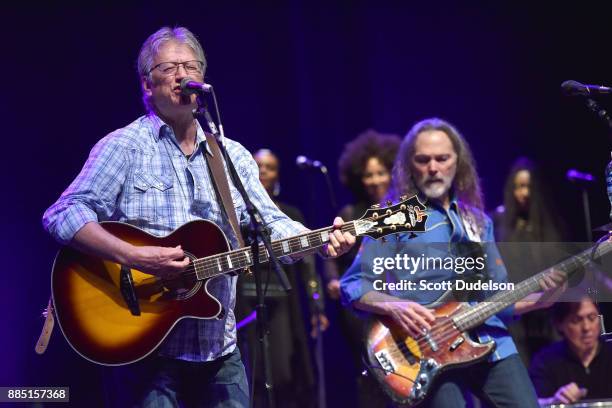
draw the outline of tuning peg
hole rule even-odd
[[[394,203],[390,200],[387,200],[386,203],[387,206],[390,206]]]
[[[403,201],[408,199],[408,196],[406,195],[402,195],[401,197],[400,195],[400,200]]]
[[[372,209],[378,209],[380,208],[380,204],[375,204],[370,207]]]
[[[387,242],[387,238],[385,237],[381,237],[381,241],[382,243],[386,243]]]

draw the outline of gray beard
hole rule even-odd
[[[433,185],[425,186],[418,186],[421,191],[427,198],[436,200],[439,199],[449,192],[451,186],[447,186],[445,182],[441,183],[437,183]]]

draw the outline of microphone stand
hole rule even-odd
[[[589,97],[585,97],[585,102],[588,109],[592,112],[607,125],[608,135],[612,142],[612,120],[607,111],[600,106],[596,101]],[[600,337],[607,342],[612,341],[612,332],[606,332],[604,324],[604,318],[603,314],[599,314],[600,322]],[[608,192],[608,196],[612,206],[612,187],[611,182],[612,174],[607,174],[612,171],[612,160],[606,168],[606,179]],[[609,238],[612,233],[609,233],[598,241],[594,250],[604,241]],[[593,288],[595,297],[595,304],[598,304],[597,297],[597,290]],[[612,219],[612,211],[610,216]]]
[[[291,286],[273,250],[268,229],[264,225],[264,221],[259,211],[251,201],[223,143],[222,128],[214,91],[211,90],[217,111],[219,122],[218,129],[208,111],[207,105],[201,93],[197,95],[198,107],[193,116],[198,119],[205,119],[208,127],[217,140],[231,178],[234,185],[241,195],[246,205],[246,209],[251,221],[249,231],[250,238],[257,299],[256,314],[257,323],[256,325],[258,342],[261,351],[264,377],[264,384],[268,407],[276,408],[274,393],[273,380],[271,370],[269,343],[268,339],[269,329],[267,319],[267,307],[265,303],[265,296],[262,285],[262,265],[259,254],[260,248],[259,242],[261,241],[268,255],[268,259],[285,291],[289,291]]]
[[[574,184],[580,189],[582,197],[582,204],[584,216],[586,232],[586,237],[588,242],[593,242],[592,225],[590,211],[590,205],[588,191],[588,186],[591,181],[575,179],[570,178],[570,173],[568,170],[568,180]]]
[[[322,173],[323,173],[325,178],[329,196],[330,200],[331,206],[335,214],[337,214],[338,209],[334,191],[333,188],[331,180],[327,169],[326,166],[322,166],[320,169]]]
[[[587,188],[586,184],[581,188],[582,192],[582,197],[583,205],[585,220],[587,234],[587,238],[588,242],[592,242],[593,238],[591,221],[590,210],[590,206]]]
[[[323,175],[325,180],[331,207],[335,216],[338,212],[337,202],[332,184],[327,167],[319,162],[318,161],[319,165],[313,165],[303,166],[297,162],[296,164],[300,169],[305,170],[316,170],[320,171]],[[313,193],[315,192],[315,187],[313,183],[309,186]],[[311,198],[315,196],[312,194]]]
[[[585,102],[588,109],[592,112],[596,114],[601,120],[605,122],[608,127],[609,134],[612,138],[612,119],[609,115],[607,111],[600,106],[596,101],[589,97],[585,97]]]
[[[606,332],[604,316],[600,309],[598,316],[599,316],[600,330],[600,337],[603,341],[608,342],[612,342],[612,332]],[[598,247],[604,242],[608,240],[612,237],[612,232],[609,232],[606,234],[597,241],[591,252],[591,260],[594,260]],[[598,302],[598,292],[597,288],[588,288],[587,291],[588,294],[594,296],[594,302],[597,306]]]

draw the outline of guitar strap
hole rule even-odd
[[[208,155],[203,153],[211,171],[216,189],[220,197],[223,208],[229,220],[240,247],[245,247],[244,240],[241,234],[237,217],[231,196],[228,180],[225,171],[223,163],[222,154],[215,137],[209,133],[205,133],[207,141],[212,151],[212,155]],[[52,299],[50,297],[48,307],[44,313],[45,321],[38,341],[35,347],[36,354],[43,354],[47,348],[54,325],[54,319],[52,303]]]
[[[203,148],[203,153],[211,171],[216,189],[219,195],[224,210],[230,222],[233,231],[238,241],[240,247],[244,247],[245,245],[240,229],[234,205],[231,196],[228,180],[223,163],[223,156],[220,148],[214,135],[205,132],[207,142],[213,154],[205,154]]]
[[[55,322],[53,308],[52,300],[50,297],[48,305],[46,309],[43,313],[45,320],[42,331],[36,344],[35,348],[35,352],[40,355],[46,351]]]
[[[485,257],[485,245],[491,245],[491,243],[484,243],[482,240],[482,229],[478,224],[473,214],[465,208],[461,208],[459,214],[463,227],[468,237],[469,241],[467,252],[465,255],[472,257]],[[481,281],[483,282],[489,280],[490,276],[487,268],[485,264],[485,268],[481,271],[476,273],[469,278],[463,279],[472,282]],[[466,301],[474,295],[473,293],[468,295],[468,298],[461,300]]]

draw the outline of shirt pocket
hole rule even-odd
[[[164,222],[172,218],[176,210],[174,202],[174,181],[172,175],[168,174],[157,174],[147,173],[140,170],[135,172],[133,188],[129,197],[127,207],[127,217],[132,220],[145,220],[159,222]]]
[[[145,193],[151,189],[155,189],[161,192],[163,192],[173,188],[173,180],[172,176],[163,174],[161,175],[156,175],[148,173],[145,173],[141,171],[137,171],[135,174],[135,178],[134,185],[135,189]]]

